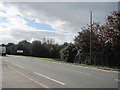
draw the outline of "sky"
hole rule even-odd
[[[9,43],[9,42],[13,43],[17,43],[22,40],[26,40],[30,42],[34,41],[35,40],[43,40],[43,38],[52,39],[57,43],[59,43],[61,44],[65,42],[73,42],[75,36],[77,36],[79,31],[81,31],[81,27],[86,27],[89,22],[90,13],[91,9],[93,13],[93,18],[94,22],[98,22],[102,24],[105,23],[106,18],[113,10],[117,10],[118,8],[118,3],[116,2],[0,2],[0,44],[4,43],[5,44]]]

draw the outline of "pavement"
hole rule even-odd
[[[68,64],[61,63],[50,61],[37,59],[35,58],[30,58],[19,56],[13,56],[7,55],[6,57],[2,57],[2,88],[118,88],[118,82],[120,81],[118,78],[118,72],[116,71],[112,71],[100,70],[91,68],[87,68],[79,66]]]

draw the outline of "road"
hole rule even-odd
[[[78,66],[67,64],[60,63],[56,62],[43,60],[32,58],[23,57],[19,56],[5,56],[7,57],[2,57],[2,87],[5,88],[118,88],[118,72],[113,71],[109,71],[101,70],[90,68]]]

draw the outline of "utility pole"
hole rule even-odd
[[[90,63],[92,66],[92,10],[90,13],[90,25],[91,29],[90,34]]]
[[[120,0],[118,3],[118,11],[120,11]]]

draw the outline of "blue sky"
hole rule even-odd
[[[0,17],[0,23],[4,22],[8,22],[6,17]]]
[[[0,9],[0,12],[6,13],[7,12],[3,9]]]
[[[38,23],[34,21],[36,20],[33,19],[31,20],[25,17],[24,19],[27,23],[28,26],[41,30],[45,30],[54,31],[56,30],[52,28],[49,24],[43,23]],[[67,34],[69,32],[63,31],[61,33]]]
[[[27,25],[35,28],[41,30],[47,30],[54,31],[56,29],[54,29],[49,25],[45,23],[38,23],[34,21],[36,20],[33,19],[31,20],[25,17],[24,20],[27,21]]]
[[[7,18],[5,17],[0,17],[0,23],[3,22],[7,22]],[[6,13],[6,11],[2,9],[0,9],[0,12]]]

